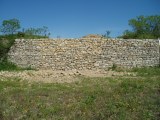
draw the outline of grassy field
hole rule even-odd
[[[61,84],[55,83],[28,83],[17,78],[8,78],[4,79],[0,78],[0,120],[29,119],[64,120],[62,119],[69,120],[119,120],[156,120],[160,119],[160,68],[144,68],[142,69],[134,69],[133,71],[138,73],[137,76],[118,77],[102,78],[80,77],[80,81],[72,83],[65,83]]]

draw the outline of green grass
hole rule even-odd
[[[5,79],[0,78],[0,119],[4,120],[9,119],[52,119],[59,120],[64,119],[71,120],[75,119],[82,120],[108,120],[106,119],[115,120],[156,120],[160,119],[160,79],[159,68],[147,68],[146,73],[151,75],[147,76],[140,76],[128,78],[119,77],[109,78],[89,78],[81,77],[81,82],[57,84],[59,83],[28,83],[20,80],[16,78],[9,78]],[[143,74],[143,70],[135,70]],[[154,74],[149,73],[152,71]]]
[[[138,68],[134,68],[130,71],[135,72],[136,72],[138,76],[159,76],[160,74],[160,67],[159,66],[157,67],[148,67]]]

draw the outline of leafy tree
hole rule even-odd
[[[20,30],[20,21],[19,20],[14,18],[15,19],[5,20],[3,21],[2,24],[0,31],[4,34],[12,34],[16,33],[19,28]]]
[[[132,31],[126,30],[123,35],[122,37],[125,38],[159,38],[160,36],[160,16],[156,15],[152,16],[139,16],[135,19],[131,19],[129,20],[129,24],[132,28]]]

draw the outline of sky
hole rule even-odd
[[[132,29],[128,24],[128,20],[136,17],[142,15],[146,16],[153,15],[160,15],[160,0],[0,0],[0,24],[2,24],[2,21],[14,18],[20,20],[21,26],[23,28],[28,28],[32,27],[36,28],[46,26],[48,27],[51,34],[50,38],[56,38],[58,35],[62,38],[78,38],[84,36],[88,34],[105,34],[106,31],[111,31],[110,37],[116,37],[120,35],[127,29]]]

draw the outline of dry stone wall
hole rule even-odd
[[[147,66],[159,66],[159,44],[158,40],[140,40],[130,39],[126,40],[114,39],[83,39],[58,39],[60,40],[54,39],[16,39],[14,44],[11,48],[8,54],[8,59],[19,66],[24,67],[32,67],[38,69],[43,69],[62,70],[66,70],[79,69],[77,70],[89,69],[93,70],[96,69],[107,69],[115,65],[126,68],[138,67]]]

